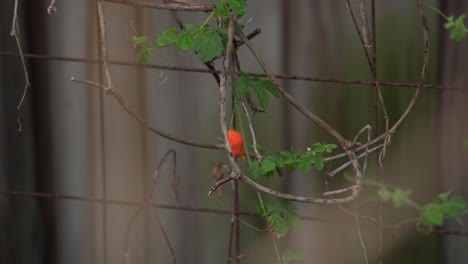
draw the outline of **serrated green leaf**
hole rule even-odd
[[[463,212],[463,211],[466,207],[466,203],[465,200],[461,197],[455,197],[450,200],[444,205],[446,210],[447,215],[453,218],[457,218],[461,216]]]
[[[258,82],[252,82],[252,87],[256,95],[261,108],[265,110],[267,109],[269,102],[269,96],[267,92],[263,87],[258,85]]]
[[[267,158],[262,161],[261,160],[261,165],[262,173],[266,173],[274,171],[276,167],[276,165],[274,161],[271,157],[267,157]]]
[[[156,40],[154,43],[154,47],[157,48],[164,47],[173,44],[177,41],[177,34],[178,30],[175,28],[170,28],[162,32],[160,37],[156,39]]]
[[[291,227],[294,227],[298,222],[300,218],[297,213],[295,207],[287,203],[278,202],[265,203],[265,208],[267,212],[267,219],[277,238],[281,238],[285,236]]]
[[[324,159],[321,155],[317,155],[313,157],[312,158],[312,159],[316,168],[320,171],[323,169],[324,165]]]
[[[334,152],[332,151],[337,148],[337,145],[335,144],[326,144],[325,146],[326,150],[324,150],[328,153]]]
[[[280,95],[279,91],[277,90],[275,86],[271,80],[265,79],[254,78],[253,81],[255,86],[259,88],[261,88],[268,91],[273,95],[278,98]]]
[[[233,11],[237,14],[241,16],[242,16],[245,14],[246,10],[246,1],[244,0],[229,0],[229,4]]]
[[[423,212],[421,216],[423,225],[428,227],[431,228],[434,226],[440,226],[443,224],[444,218],[444,211],[442,206],[435,204],[430,204],[423,209]]]
[[[239,76],[238,83],[238,88],[242,95],[247,96],[248,94],[248,90],[251,85],[251,80],[248,75],[243,72],[241,72]]]
[[[298,160],[297,161],[297,168],[303,172],[306,173],[310,171],[312,166],[312,158],[314,158],[310,155],[307,155],[307,153],[305,154],[300,156]]]
[[[254,161],[249,165],[250,173],[250,178],[255,181],[257,181],[260,173],[260,163],[258,161]]]
[[[136,47],[146,42],[147,38],[147,36],[133,36],[133,40],[134,48],[138,48]]]
[[[148,46],[143,46],[145,47],[140,48],[137,53],[137,61],[140,63],[146,63],[149,61],[152,56],[151,52],[153,49],[152,47]]]
[[[446,29],[450,29],[450,28],[455,26],[454,21],[454,16],[452,16],[454,15],[450,16],[447,18],[447,22],[444,25],[444,26]]]
[[[320,153],[324,152],[326,150],[325,145],[323,145],[320,143],[316,143],[312,146],[314,147],[314,151]]]
[[[222,18],[227,20],[230,17],[228,8],[227,7],[225,0],[221,0],[218,4],[216,8],[216,11],[221,17]]]
[[[186,31],[182,31],[177,38],[176,44],[179,50],[186,51],[191,51],[193,50],[194,42],[195,37],[191,33]]]
[[[283,157],[287,159],[287,161],[291,161],[293,158],[293,157],[292,153],[291,153],[287,151],[283,150],[284,151],[280,151],[279,154]]]
[[[202,62],[212,61],[213,59],[222,55],[223,49],[222,37],[218,32],[214,31],[209,31],[199,35],[195,38],[194,49],[197,53],[199,58]]]

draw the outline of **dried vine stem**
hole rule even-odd
[[[223,145],[219,144],[207,144],[199,143],[175,136],[167,132],[152,126],[131,107],[120,93],[113,86],[112,76],[109,65],[105,22],[101,1],[97,1],[97,6],[100,29],[101,51],[102,60],[107,82],[107,86],[91,81],[77,79],[72,76],[71,80],[78,83],[87,84],[103,90],[105,93],[114,97],[126,112],[145,128],[154,133],[170,140],[183,144],[202,148],[215,149],[223,149]]]
[[[383,116],[385,120],[385,144],[381,154],[385,155],[386,151],[386,147],[390,142],[391,133],[389,133],[389,120],[383,97],[381,91],[379,82],[377,76],[377,67],[374,60],[375,56],[374,54],[372,60],[369,55],[368,50],[369,45],[368,44],[369,41],[367,36],[359,30],[359,26],[355,16],[349,0],[345,0],[349,12],[352,19],[355,30],[358,35],[364,53],[373,77],[372,80],[372,84],[374,88],[378,95],[379,101],[383,112]],[[360,1],[360,9],[361,21],[364,17],[366,26],[365,28],[363,24],[363,30],[368,28],[367,25],[367,21],[364,2],[361,4],[362,0],[358,0]],[[373,37],[373,52],[375,55],[376,48],[375,28],[374,26]]]
[[[167,10],[182,11],[210,11],[213,9],[211,5],[208,5],[191,2],[184,3],[180,2],[176,2],[160,3],[152,1],[144,0],[102,0],[104,1],[113,3],[129,5],[139,7],[159,9]]]
[[[175,264],[176,260],[175,251],[170,241],[166,231],[164,227],[161,222],[157,209],[151,206],[153,202],[154,195],[157,185],[157,181],[159,173],[161,170],[163,165],[172,153],[173,161],[173,167],[172,174],[173,178],[177,178],[176,171],[177,156],[175,150],[172,149],[168,151],[160,161],[156,170],[154,171],[152,181],[152,187],[150,193],[146,202],[137,210],[128,224],[126,229],[125,236],[125,247],[123,256],[125,263],[130,263],[130,256],[131,240],[130,236],[135,222],[138,217],[143,210],[143,209],[152,208],[154,212],[155,219],[162,233],[167,246],[172,256],[173,264]]]
[[[22,124],[20,116],[21,114],[21,107],[25,99],[28,89],[31,85],[29,78],[25,61],[19,37],[19,29],[18,8],[19,0],[15,0],[14,7],[12,25],[10,35],[11,36],[15,38],[16,43],[20,56],[22,64],[24,74],[25,78],[25,85],[24,87],[22,96],[17,106],[18,114],[17,121],[19,128],[18,126],[18,131],[22,131]]]
[[[241,171],[232,153],[231,147],[229,141],[227,126],[226,121],[226,98],[227,74],[230,66],[231,50],[233,46],[234,32],[234,27],[237,16],[231,13],[228,28],[226,46],[224,53],[223,62],[223,67],[220,75],[219,96],[219,118],[221,130],[224,138],[224,147],[228,154],[229,160],[234,173],[231,173],[232,178],[238,178],[239,175],[241,175]],[[209,193],[212,193],[211,189]]]

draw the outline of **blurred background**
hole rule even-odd
[[[18,106],[24,88],[24,73],[14,38],[10,36],[14,0],[5,0],[0,6],[0,151],[0,263],[125,263],[171,263],[171,256],[152,209],[144,209],[134,221],[128,239],[125,233],[140,207],[118,203],[101,203],[92,199],[145,203],[151,191],[153,174],[164,154],[172,148],[176,151],[180,201],[176,200],[172,190],[171,162],[161,168],[153,202],[167,206],[156,210],[174,250],[178,263],[227,263],[231,223],[232,189],[230,184],[225,185],[220,199],[207,196],[207,192],[213,183],[212,162],[227,162],[225,152],[186,146],[152,134],[130,117],[114,99],[93,87],[71,82],[70,77],[105,82],[102,67],[96,62],[99,58],[97,10],[95,1],[58,0],[56,14],[47,15],[48,0],[19,1],[21,43],[32,85],[20,113],[22,131],[18,132]],[[422,204],[429,202],[439,193],[451,190],[453,194],[468,198],[467,166],[468,110],[467,72],[468,40],[454,42],[443,28],[444,19],[428,7],[433,6],[445,13],[457,16],[468,11],[468,2],[453,0],[423,0],[430,31],[430,62],[426,82],[446,88],[422,90],[415,108],[394,136],[384,161],[383,181],[412,190],[414,200]],[[248,1],[246,34],[259,27],[263,32],[252,40],[274,73],[351,80],[371,80],[372,76],[344,0]],[[216,82],[210,74],[178,71],[113,64],[111,68],[115,86],[133,108],[154,126],[181,137],[204,143],[219,144],[218,90]],[[369,261],[374,264],[381,248],[381,263],[468,263],[468,239],[466,235],[422,234],[412,230],[394,230],[391,226],[418,216],[409,208],[394,209],[390,204],[383,204],[382,218],[387,227],[383,229],[381,247],[376,223],[362,219],[361,230]],[[299,253],[303,258],[298,263],[365,263],[354,217],[338,207],[293,203],[304,218],[284,239],[278,240],[278,247]],[[378,78],[382,81],[418,83],[422,64],[422,31],[414,0],[376,1],[377,53]],[[373,86],[291,80],[281,81],[294,97],[348,138],[353,138],[365,124],[374,125]],[[152,40],[165,29],[177,26],[168,11],[138,8],[120,4],[104,3],[110,60],[136,63],[136,51],[131,40],[136,31]],[[283,100],[272,98],[268,112],[253,117],[259,143],[275,152],[292,146],[303,151],[317,142],[337,143]],[[271,234],[240,224],[240,251],[243,263],[272,263],[276,261]],[[296,194],[318,196],[327,183],[331,188],[348,184],[341,175],[328,179],[321,173],[300,174],[291,173],[272,182],[274,188]],[[391,125],[398,119],[414,95],[415,88],[381,86]],[[149,64],[204,68],[193,54],[180,54],[175,47],[155,51]],[[360,214],[375,216],[377,212],[375,190],[367,186],[358,204]],[[257,197],[254,191],[240,183],[240,210],[248,212],[256,211]],[[239,56],[244,71],[261,73],[261,69],[245,47],[240,47]],[[208,15],[199,13],[178,12],[185,23],[202,23]],[[241,220],[262,230],[266,228],[264,220],[255,216],[241,216]],[[376,156],[371,154],[365,179],[376,179]],[[463,231],[465,226],[450,220],[443,229]],[[39,197],[33,194],[21,195],[12,191],[50,193],[61,197]],[[228,213],[219,213],[198,208],[207,208]],[[340,161],[327,166],[340,165]]]

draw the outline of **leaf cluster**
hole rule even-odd
[[[448,21],[444,24],[445,29],[450,30],[450,38],[459,41],[465,38],[465,37],[468,32],[468,30],[464,24],[465,14],[460,15],[457,19],[454,15],[448,16],[446,15],[438,9],[434,7],[430,7],[432,9]]]
[[[299,222],[300,218],[296,211],[296,208],[290,204],[283,201],[278,200],[265,203],[262,205],[258,205],[257,209],[261,216],[266,218],[274,234],[277,238],[281,238],[285,236],[289,230],[289,229],[293,227]]]
[[[138,48],[137,57],[138,62],[146,64],[151,57],[151,52],[155,49],[176,45],[179,50],[189,52],[193,51],[197,53],[198,58],[203,62],[211,61],[213,59],[221,56],[223,51],[223,37],[221,32],[211,25],[200,26],[195,24],[185,24],[183,30],[179,30],[175,28],[170,28],[162,32],[160,36],[151,44],[147,42],[147,36],[135,37],[133,39],[135,48]]]
[[[448,17],[447,16],[447,21],[444,25],[444,26],[447,30],[451,30],[450,33],[450,38],[459,41],[465,38],[466,34],[468,33],[468,29],[466,27],[464,23],[465,15],[461,15],[457,18],[456,19],[453,15]]]
[[[392,202],[395,208],[399,208],[404,205],[408,205],[417,209],[420,213],[417,222],[417,226],[427,228],[430,230],[436,227],[441,227],[446,219],[450,218],[459,220],[460,216],[467,214],[468,210],[466,202],[463,197],[458,196],[456,197],[450,197],[450,192],[440,193],[435,200],[423,206],[418,205],[410,198],[411,190],[404,190],[398,187],[392,188],[383,186],[378,192],[378,195],[381,200],[385,202]]]
[[[431,229],[435,227],[439,227],[443,225],[445,219],[450,218],[459,220],[461,216],[468,213],[466,201],[465,202],[464,198],[459,196],[450,198],[450,192],[446,192],[438,195],[436,199],[423,207],[420,216],[418,220],[418,226],[425,227]]]
[[[250,163],[250,177],[254,180],[258,180],[259,175],[263,175],[267,181],[272,179],[275,171],[280,171],[285,167],[294,172],[297,169],[305,173],[311,172],[312,164],[320,171],[324,168],[324,157],[320,154],[327,153],[331,153],[337,146],[334,144],[329,144],[315,143],[312,148],[308,148],[306,152],[301,154],[297,149],[293,148],[289,151],[283,150],[276,154],[274,154],[264,149],[261,145],[257,145],[257,149],[263,154],[267,155],[263,160]]]
[[[221,56],[224,49],[227,28],[220,28],[207,24],[211,17],[220,17],[224,19],[230,18],[228,5],[233,12],[240,16],[244,15],[246,10],[246,0],[221,0],[208,18],[206,22],[201,25],[193,24],[184,24],[182,31],[175,28],[170,28],[162,32],[158,38],[152,43],[147,42],[147,36],[133,36],[134,47],[138,49],[137,54],[137,61],[141,63],[147,63],[152,56],[151,52],[155,49],[176,45],[179,51],[191,52],[195,52],[201,62],[205,63]],[[241,30],[238,26],[236,30]]]

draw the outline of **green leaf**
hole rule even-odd
[[[257,150],[261,153],[265,153],[266,151],[265,147],[259,144],[256,145]]]
[[[226,20],[229,19],[230,15],[229,16],[229,11],[226,4],[225,0],[221,0],[218,4],[215,10],[221,17],[222,18]]]
[[[194,42],[194,37],[192,33],[186,31],[182,31],[177,38],[176,44],[179,50],[186,51],[191,51],[193,50]]]
[[[316,168],[320,171],[323,169],[324,165],[324,159],[321,155],[317,155],[312,158],[312,159]]]
[[[150,59],[152,56],[151,52],[154,48],[150,46],[144,46],[139,49],[137,53],[137,61],[140,63],[147,63]]]
[[[133,40],[134,48],[137,48],[137,46],[141,45],[146,42],[147,38],[147,36],[133,36]]]
[[[310,155],[307,154],[301,155],[297,161],[297,168],[303,172],[306,173],[310,171],[312,166],[312,161],[313,157]]]
[[[333,150],[337,148],[337,145],[333,144],[326,144],[325,147],[325,152],[329,153],[333,152]]]
[[[238,88],[242,95],[247,96],[248,94],[248,90],[251,85],[251,80],[248,75],[243,72],[241,72],[239,76],[238,83]]]
[[[212,31],[208,31],[195,38],[194,49],[197,53],[199,58],[202,62],[212,61],[213,59],[222,55],[223,49],[222,37],[218,32]]]
[[[276,202],[265,203],[265,208],[268,221],[277,238],[281,238],[285,236],[291,227],[294,227],[298,222],[300,218],[297,213],[295,207],[287,203],[275,201]]]
[[[454,16],[452,16],[454,15],[450,16],[447,18],[447,22],[444,25],[445,29],[449,29],[455,26],[454,21]]]
[[[196,24],[188,23],[190,24],[184,24],[184,29],[185,27],[186,31],[191,32],[193,33],[198,31],[200,30],[200,26]]]
[[[379,197],[382,201],[387,202],[391,200],[393,195],[391,191],[390,191],[386,188],[382,188],[377,192],[379,193],[377,193]]]
[[[156,40],[154,44],[155,48],[158,48],[167,46],[173,44],[177,41],[177,34],[178,30],[175,28],[169,28],[161,33],[161,36],[157,39]]]
[[[254,161],[249,165],[250,173],[250,178],[255,181],[257,181],[260,173],[260,165],[259,161]]]
[[[276,166],[275,162],[274,161],[271,157],[268,157],[262,161],[261,164],[262,173],[267,173],[275,170]]]
[[[444,218],[444,211],[442,206],[438,204],[430,204],[426,206],[425,206],[421,215],[419,223],[429,228],[431,228],[434,226],[440,226],[443,224]]]
[[[314,151],[320,153],[325,152],[326,148],[324,144],[323,146],[321,143],[317,143],[313,145],[314,149]]]
[[[261,108],[265,110],[266,109],[267,109],[269,102],[269,96],[265,89],[261,86],[258,86],[258,82],[252,82],[252,87],[256,95]]]
[[[399,208],[409,200],[409,196],[411,195],[411,190],[404,190],[400,188],[396,188],[395,192],[393,194],[393,203],[394,207]]]
[[[273,95],[278,98],[279,98],[280,94],[271,80],[265,79],[254,78],[253,81],[255,86],[257,87],[268,91]]]
[[[234,12],[239,15],[242,16],[245,14],[246,10],[246,1],[244,0],[229,0],[229,4]]]
[[[448,201],[445,205],[445,207],[447,215],[453,218],[457,218],[461,216],[462,213],[466,207],[466,203],[464,199],[461,197],[455,197]]]

